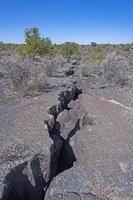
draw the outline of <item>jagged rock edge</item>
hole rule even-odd
[[[53,178],[61,172],[65,171],[65,170],[70,168],[73,166],[73,162],[77,160],[76,159],[71,146],[67,140],[71,138],[64,139],[60,136],[59,131],[60,131],[57,127],[57,120],[56,122],[59,113],[63,112],[66,108],[67,109],[69,110],[68,105],[69,104],[71,100],[75,100],[79,98],[78,97],[82,92],[82,90],[74,86],[75,87],[70,87],[70,88],[65,90],[60,93],[58,99],[60,103],[57,105],[51,106],[48,111],[48,112],[52,117],[51,121],[52,120],[54,119],[54,123],[52,126],[52,122],[48,120],[43,122],[47,125],[47,126],[50,138],[53,140],[53,145],[50,150],[51,152],[52,157],[51,158],[51,164],[49,181],[48,181],[45,186],[47,191],[47,187],[48,188]],[[67,163],[67,166],[60,167],[59,159],[62,154],[64,156],[62,151],[64,147],[66,152],[67,149],[68,151],[68,153],[72,153],[72,155],[70,157],[69,163]],[[12,171],[6,176],[10,176],[10,174],[15,173],[18,168],[23,168],[23,166],[27,165],[27,162],[25,162],[12,169]],[[6,194],[7,196],[9,195],[5,193],[5,189],[7,193],[11,193],[14,191],[9,191],[10,189],[5,186],[3,195],[1,200],[5,200],[5,199]],[[57,140],[59,140],[63,142],[61,151],[60,152],[56,151],[57,149]],[[37,158],[38,160],[38,154],[34,156],[34,158],[30,161],[31,163],[34,162]],[[42,198],[38,200],[44,200],[45,198],[45,193],[44,191]],[[76,130],[74,127],[74,131],[78,130],[77,129],[77,123],[75,124]],[[6,199],[6,200],[10,200],[8,199]],[[42,179],[43,181],[43,176]],[[54,154],[53,152],[54,150]]]
[[[52,127],[49,125],[53,124],[48,122],[50,121],[44,121],[44,122],[47,126],[48,127],[49,135],[52,139],[54,143],[54,149],[56,149],[55,140],[58,138],[62,140],[63,144],[62,143],[62,148],[60,152],[60,154],[57,161],[57,169],[55,169],[55,167],[52,163],[54,163],[53,159],[51,159],[51,169],[50,168],[51,173],[51,177],[47,187],[47,189],[55,176],[64,171],[73,167],[73,164],[76,160],[76,158],[74,154],[71,145],[68,143],[70,142],[69,133],[66,140],[61,136],[60,135],[60,129],[59,131],[58,126],[59,128],[57,120],[58,115],[66,109],[69,110],[68,105],[70,102],[70,101],[78,99],[78,97],[81,93],[82,95],[82,90],[77,88],[78,87],[73,87],[69,89],[71,90],[66,90],[60,93],[59,95],[59,99],[60,103],[49,108],[48,113],[53,116],[54,120],[54,123]],[[68,163],[64,166],[61,167],[60,159],[62,156],[66,156],[64,154],[64,149],[69,151],[66,153],[70,153],[71,154],[69,158],[68,154],[67,156],[69,159]],[[76,134],[76,131],[80,129],[79,126],[79,120],[80,120],[79,118],[75,124],[75,127],[69,132],[74,131]],[[72,91],[73,92],[74,92],[73,98],[69,98],[71,99],[67,100],[67,95],[65,96],[64,93],[68,93]],[[62,97],[63,94],[63,98]],[[64,98],[65,97],[65,100]]]

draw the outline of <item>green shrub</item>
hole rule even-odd
[[[51,38],[41,38],[40,36],[39,29],[35,27],[28,29],[26,29],[25,34],[25,44],[20,47],[20,53],[24,55],[28,54],[33,56],[34,57],[36,55],[40,55],[40,56],[44,55],[49,54],[51,49],[52,43],[50,39]]]
[[[70,59],[72,55],[78,55],[79,53],[79,45],[77,43],[71,42],[65,42],[65,43],[61,45],[61,51],[62,55],[64,55],[67,59],[68,57],[68,61]]]
[[[91,46],[96,47],[97,45],[97,43],[95,42],[91,42]]]

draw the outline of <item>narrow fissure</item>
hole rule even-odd
[[[79,124],[79,118],[77,121],[74,128],[71,130],[66,139],[65,141],[65,139],[61,137],[60,124],[57,120],[58,115],[65,110],[70,110],[70,108],[68,108],[68,104],[73,100],[75,101],[82,92],[82,90],[77,88],[72,88],[71,90],[67,90],[63,92],[61,92],[58,99],[59,99],[60,103],[51,107],[50,108],[48,112],[49,114],[53,116],[54,120],[54,124],[53,127],[50,127],[48,122],[47,121],[45,122],[48,127],[50,137],[53,139],[55,145],[55,137],[57,137],[61,139],[63,143],[60,152],[60,154],[57,161],[57,165],[55,167],[55,161],[53,157],[53,160],[51,162],[51,177],[47,187],[47,190],[54,177],[61,173],[62,172],[73,167],[73,164],[76,160],[76,158],[71,145],[70,144],[70,139],[75,135],[76,131],[80,129]]]
[[[71,145],[70,146],[70,142],[71,136],[72,138],[79,129],[80,129],[79,124],[79,120],[77,120],[77,121],[74,128],[73,129],[68,135],[66,140],[63,141],[63,144],[60,155],[58,162],[58,167],[57,174],[58,174],[72,167],[74,162],[76,161],[76,158]]]
[[[76,100],[81,93],[82,95],[82,90],[75,87],[70,90],[66,90],[66,91],[60,93],[59,98],[60,104],[56,106],[56,105],[50,108],[49,110],[49,114],[53,115],[54,119],[54,125],[52,129],[48,126],[49,133],[51,138],[54,139],[52,138],[56,135],[61,138],[63,142],[62,149],[61,149],[56,172],[54,176],[72,167],[74,162],[76,161],[76,157],[75,156],[71,145],[70,144],[70,139],[75,135],[76,131],[80,129],[79,124],[79,118],[77,121],[74,128],[71,131],[68,135],[66,139],[66,140],[61,137],[60,126],[60,124],[57,120],[58,115],[66,109],[69,110],[68,105],[69,104],[71,100]],[[52,169],[51,167],[51,171],[53,171]]]
[[[38,157],[33,158],[32,162],[31,163],[31,169],[34,177],[35,185],[35,186],[32,185],[29,180],[27,175],[23,174],[23,170],[27,167],[28,163],[27,162],[20,165],[15,168],[9,173],[5,179],[5,185],[4,192],[2,198],[2,200],[16,200],[20,199],[27,200],[44,200],[45,196],[44,187],[46,188],[45,192],[46,191],[50,184],[53,178],[54,177],[65,170],[71,168],[76,160],[72,147],[70,144],[70,140],[75,134],[78,129],[79,131],[79,121],[78,119],[75,125],[75,126],[68,135],[67,139],[65,140],[61,137],[60,128],[60,124],[57,120],[58,115],[66,109],[69,110],[68,105],[69,104],[71,100],[75,100],[79,98],[78,97],[82,92],[82,91],[75,87],[73,87],[69,89],[60,93],[59,98],[58,98],[60,102],[59,104],[51,107],[48,112],[50,114],[54,117],[54,125],[51,127],[48,122],[49,121],[44,122],[48,125],[49,136],[53,139],[53,143],[54,147],[50,150],[53,151],[54,149],[54,156],[52,156],[50,172],[51,174],[48,182],[46,182],[41,171],[40,162]],[[60,152],[58,152],[58,140],[62,140],[62,146]]]

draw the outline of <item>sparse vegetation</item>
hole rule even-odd
[[[68,176],[66,180],[65,173],[62,180],[68,183],[71,176],[70,189],[75,180],[75,171],[80,176],[76,183],[76,191],[71,196],[70,192],[66,194],[66,189],[64,186],[65,195],[60,193],[61,190],[57,191],[61,197],[66,195],[66,199],[74,199],[78,198],[77,191],[81,188],[83,199],[94,198],[111,199],[123,200],[117,195],[119,191],[114,192],[115,189],[112,184],[106,187],[105,180],[112,176],[113,164],[110,169],[110,164],[103,166],[103,159],[107,164],[110,149],[105,148],[110,140],[110,134],[116,147],[118,146],[118,158],[123,157],[123,152],[119,150],[118,141],[116,138],[120,139],[120,144],[130,146],[125,143],[130,143],[130,139],[132,135],[132,119],[133,91],[133,44],[122,45],[98,44],[93,42],[89,45],[79,45],[70,41],[63,44],[53,44],[49,38],[42,38],[38,28],[35,27],[25,30],[25,43],[20,45],[14,44],[5,44],[0,41],[0,102],[1,103],[2,144],[5,143],[3,158],[4,166],[3,170],[4,176],[2,174],[2,193],[4,190],[5,199],[31,199],[36,192],[36,199],[46,199],[43,195],[53,177],[51,175],[57,176],[57,180],[53,187],[59,182],[59,190],[62,183],[59,177],[67,169]],[[93,163],[100,155],[101,161],[95,162],[97,167],[101,166],[101,172],[96,169],[93,170],[93,165],[88,168],[88,165],[72,168],[74,162],[79,159],[88,162],[89,155],[91,155]],[[78,138],[74,151],[71,147],[70,139],[77,131],[80,133],[80,129],[83,134],[77,134]],[[125,172],[127,166],[120,162],[118,168],[122,169],[121,173]],[[83,182],[87,181],[82,191],[81,182],[82,171],[84,171]],[[5,164],[10,165],[9,160],[11,160],[11,172],[7,176],[7,168]],[[92,147],[101,150],[99,152],[92,150],[91,154],[91,145],[88,152],[88,144],[91,144],[92,139]],[[36,182],[36,176],[40,176],[39,185],[42,183],[41,191]],[[130,133],[124,143],[123,136],[128,129]],[[12,143],[6,144],[8,139],[2,140],[7,133],[11,142]],[[115,151],[111,150],[111,158],[116,161]],[[18,165],[18,171],[15,164],[13,169],[12,165],[15,158]],[[21,167],[23,159],[26,163],[25,168]],[[43,179],[43,174],[51,178],[48,180]],[[69,166],[74,172],[73,178],[73,172],[69,174]],[[104,148],[101,148],[101,141],[104,141]],[[16,178],[16,174],[20,176],[19,183]],[[37,189],[32,185],[33,181],[37,185]],[[33,140],[33,144],[30,151],[29,146]],[[48,166],[45,173],[44,165]],[[56,193],[50,192],[54,197]],[[6,100],[9,106],[5,106]],[[13,194],[12,198],[9,197],[12,192]],[[76,148],[79,149],[79,156],[77,151]],[[13,188],[9,185],[15,184]],[[2,131],[5,126],[5,133]],[[100,179],[104,174],[105,178]],[[89,182],[89,189],[86,187]],[[14,103],[10,107],[10,102]],[[26,177],[30,178],[26,182]],[[6,126],[9,122],[9,128]],[[7,150],[11,147],[10,152]],[[51,137],[50,141],[47,137]],[[127,156],[125,153],[125,161]],[[44,185],[47,181],[48,185]],[[39,198],[37,194],[41,194]],[[121,124],[124,124],[121,129]],[[107,140],[104,139],[107,135]],[[50,156],[49,152],[53,153]],[[57,159],[57,162],[52,162]],[[57,199],[60,196],[56,195]],[[120,136],[119,131],[122,132]],[[9,176],[9,183],[7,181]],[[59,96],[56,95],[60,92]],[[94,131],[91,131],[92,127]],[[120,182],[118,181],[118,187]]]
[[[13,86],[16,91],[20,91],[24,93],[26,92],[27,83],[29,78],[29,73],[28,68],[24,63],[22,59],[20,57],[18,58],[15,57],[12,61],[7,61],[6,66],[7,66],[7,70],[9,74],[12,81]]]
[[[68,58],[68,62],[70,60],[71,56],[75,54],[75,55],[79,54],[79,45],[77,43],[71,42],[67,42],[61,45],[61,51],[62,55],[63,55]]]
[[[126,68],[133,68],[133,44],[98,44],[92,41],[91,45],[79,45],[73,42],[66,42],[63,44],[52,44],[50,37],[42,38],[39,29],[36,27],[25,29],[25,44],[6,44],[0,41],[0,51],[2,56],[6,52],[9,58],[5,57],[4,63],[12,81],[13,86],[16,91],[20,91],[25,94],[33,93],[41,91],[45,91],[47,83],[46,82],[46,77],[53,77],[57,68],[61,68],[67,71],[64,71],[64,77],[67,73],[65,72],[72,71],[75,75],[76,70],[80,70],[76,74],[83,77],[88,77],[95,74],[97,79],[100,83],[117,84],[123,85],[127,83],[127,73]],[[17,55],[12,60],[12,55]],[[59,72],[60,74],[63,72]]]

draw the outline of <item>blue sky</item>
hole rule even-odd
[[[133,0],[0,0],[0,41],[9,42],[15,42],[17,43],[24,42],[24,31],[27,27],[31,27],[35,26],[39,28],[42,36],[49,36],[53,42],[57,43],[61,43],[65,41],[74,41],[79,43],[86,44],[90,43],[91,41],[95,41],[99,43],[124,43],[133,42]]]

